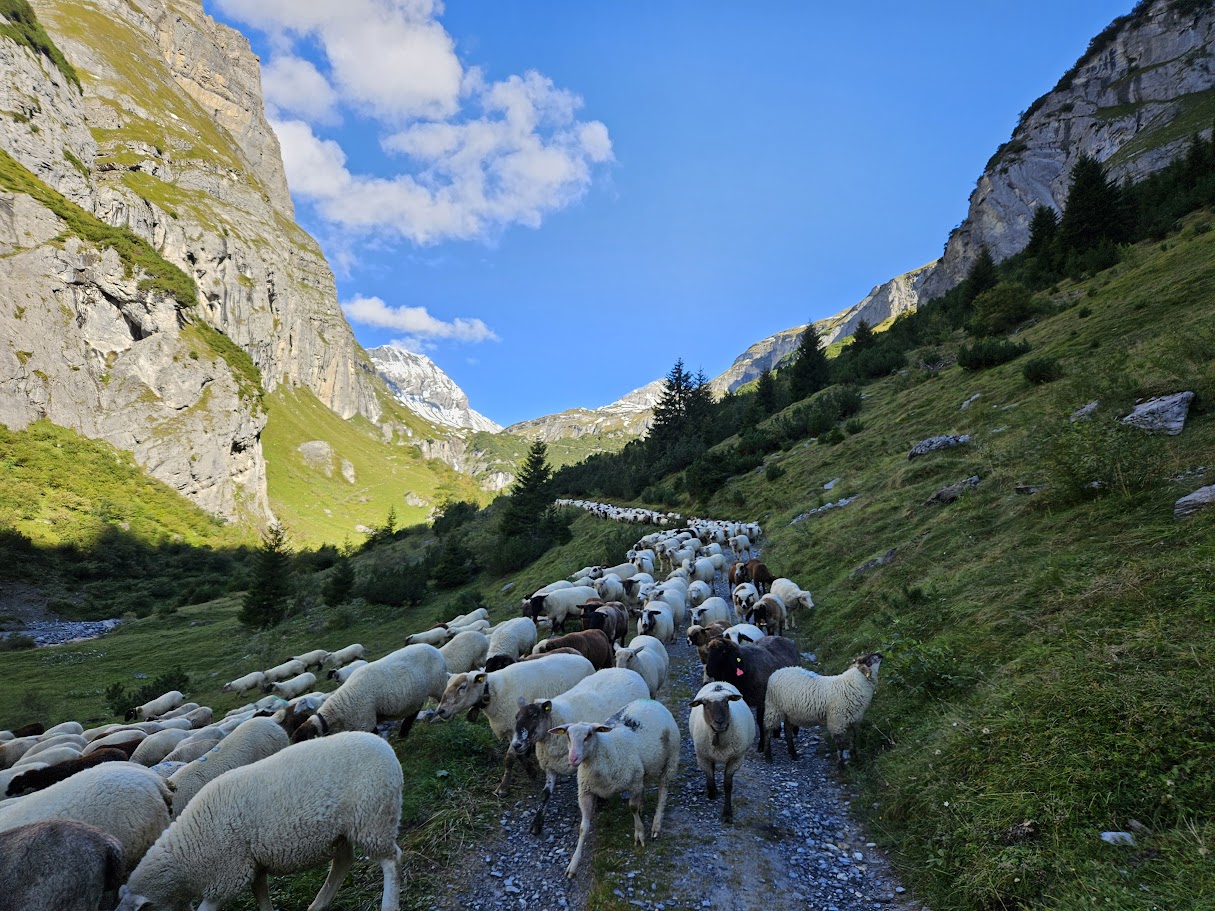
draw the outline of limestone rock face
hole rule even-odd
[[[1209,100],[1208,93],[1215,89],[1215,7],[1181,13],[1170,0],[1157,0],[1122,20],[1110,42],[1085,56],[1070,81],[1043,97],[989,163],[972,194],[967,219],[950,235],[943,258],[921,289],[926,301],[947,291],[963,279],[983,244],[988,246],[997,262],[1020,251],[1028,241],[1033,209],[1042,204],[1061,212],[1066,200],[1072,166],[1084,154],[1105,162],[1113,178],[1137,180],[1158,170],[1183,153],[1194,129],[1210,134],[1210,116],[1194,119]]]
[[[472,409],[466,394],[448,375],[426,356],[394,345],[387,345],[367,350],[367,354],[379,375],[387,384],[390,390],[402,404],[433,423],[449,427],[494,433],[503,429],[500,425]]]
[[[141,275],[104,248],[84,243],[52,212],[23,193],[0,194],[0,422],[18,428],[41,416],[132,451],[141,464],[207,509],[229,517],[269,518],[260,434],[266,418],[256,395],[241,390],[237,372],[205,340],[197,324],[210,324],[246,351],[259,369],[264,390],[305,386],[338,415],[379,420],[382,387],[338,307],[334,278],[316,242],[296,226],[277,139],[264,116],[258,60],[242,35],[208,17],[197,0],[33,0],[40,22],[81,76],[83,94],[44,58],[4,38],[0,44],[0,147],[49,188],[112,226],[128,228],[196,280],[200,298],[188,308],[140,287]]]

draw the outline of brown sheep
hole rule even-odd
[[[7,789],[7,796],[11,797],[41,790],[68,778],[83,770],[105,762],[128,761],[129,755],[121,749],[113,748],[103,748],[93,753],[25,772],[12,778]]]
[[[761,595],[766,594],[769,590],[771,585],[776,579],[767,566],[758,560],[751,560],[746,563],[746,570],[748,574],[748,579],[742,581],[749,581],[753,583]]]
[[[628,609],[619,602],[608,602],[583,615],[584,630],[597,629],[602,630],[611,643],[619,642],[620,646],[624,647],[628,633],[630,615]]]
[[[689,627],[687,631],[687,642],[696,648],[702,665],[707,662],[709,642],[723,637],[730,624],[724,621],[716,621],[705,627],[694,625]]]
[[[590,629],[551,638],[544,642],[541,654],[550,654],[555,650],[568,647],[577,651],[585,656],[597,671],[615,666],[612,645],[604,631],[599,629]]]
[[[730,564],[727,573],[729,585],[732,591],[736,586],[750,581],[747,564],[740,561]]]
[[[18,739],[31,736],[37,736],[45,733],[45,728],[43,724],[34,722],[12,730],[14,739]]]

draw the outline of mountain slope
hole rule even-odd
[[[379,375],[399,402],[434,424],[448,427],[493,433],[503,429],[500,425],[472,409],[467,396],[461,388],[427,356],[391,344],[367,350],[367,354]]]

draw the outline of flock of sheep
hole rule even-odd
[[[214,721],[212,711],[173,691],[133,710],[126,722],[87,729],[75,722],[0,732],[0,892],[17,907],[78,911],[158,909],[212,911],[251,888],[261,911],[270,911],[268,877],[330,864],[330,872],[309,911],[328,908],[360,848],[383,869],[382,911],[398,909],[402,771],[393,751],[374,730],[391,720],[403,739],[419,717],[432,722],[485,715],[496,738],[507,743],[499,796],[505,793],[517,766],[539,767],[546,779],[531,829],[538,835],[558,776],[576,775],[582,824],[566,874],[575,875],[591,828],[596,800],[628,792],[637,844],[646,842],[642,814],[646,787],[658,787],[650,837],[660,834],[668,790],[679,765],[681,733],[673,715],[657,698],[670,670],[667,647],[682,631],[702,657],[704,685],[691,702],[688,725],[709,798],[717,797],[716,769],[723,770],[724,821],[731,822],[733,777],[756,741],[770,761],[772,736],[782,729],[791,755],[798,726],[825,724],[845,760],[847,744],[873,696],[881,655],[865,655],[837,676],[820,676],[799,667],[800,653],[783,631],[813,605],[810,594],[749,557],[759,526],[693,519],[684,527],[644,535],[619,566],[589,566],[524,598],[521,616],[492,625],[484,607],[408,637],[403,647],[370,662],[362,645],[307,652],[275,667],[246,674],[225,685],[224,692],[263,690],[269,694]],[[682,517],[578,501],[564,502],[608,518],[666,527]],[[730,578],[733,604],[711,594],[718,574]],[[311,692],[324,668],[340,685],[331,693]]]

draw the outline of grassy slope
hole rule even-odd
[[[425,521],[431,507],[446,498],[477,499],[481,494],[469,478],[459,475],[437,461],[424,459],[417,447],[386,442],[380,431],[364,419],[343,420],[306,390],[280,391],[266,397],[269,419],[262,436],[267,463],[267,477],[273,510],[297,544],[362,540],[354,526],[382,526],[390,508],[395,509],[398,523],[403,526]],[[310,466],[298,449],[299,444],[316,440],[329,442],[335,453],[328,474],[323,466]],[[354,466],[354,484],[345,480],[341,470],[343,458]],[[428,503],[424,506],[410,506],[404,498],[412,494]]]
[[[1174,499],[1215,479],[1213,470],[1178,483],[1166,479],[1210,462],[1215,440],[1209,405],[1215,395],[1215,235],[1193,227],[1164,245],[1137,248],[1121,266],[1053,297],[1058,311],[1022,332],[1038,355],[1059,357],[1067,376],[1049,386],[1033,387],[1020,376],[1023,359],[981,373],[911,371],[865,388],[864,430],[836,446],[799,445],[775,456],[786,473],[773,482],[756,472],[729,482],[704,512],[758,515],[769,532],[766,562],[814,591],[818,614],[803,636],[833,674],[854,654],[880,647],[887,654],[881,687],[864,727],[863,748],[879,758],[858,770],[876,827],[895,848],[906,875],[933,908],[1076,907],[1090,899],[1119,908],[1201,908],[1215,900],[1215,873],[1206,846],[1215,836],[1208,812],[1215,778],[1215,690],[1209,679],[1214,660],[1215,514],[1178,522],[1171,517]],[[1179,437],[1150,439],[1113,424],[1137,399],[1187,389],[1199,394],[1185,431]],[[1158,485],[1072,502],[1060,494],[1062,465],[1107,465],[1117,457],[1128,479],[1147,463]],[[972,445],[909,462],[905,455],[913,442],[941,433],[972,433]],[[1097,834],[1127,826],[1133,818],[1155,831],[1132,850],[1106,847]],[[925,504],[937,489],[975,474],[984,478],[981,487],[950,507]],[[790,526],[792,518],[824,502],[856,494],[854,505]],[[1070,429],[1067,415],[1095,397],[1103,403],[1092,424]],[[897,546],[893,564],[853,580],[854,567]],[[1056,483],[1035,496],[1017,496],[1015,484]],[[1021,839],[1016,827],[1028,819],[1037,833]],[[965,412],[959,405],[976,392],[983,396]]]

